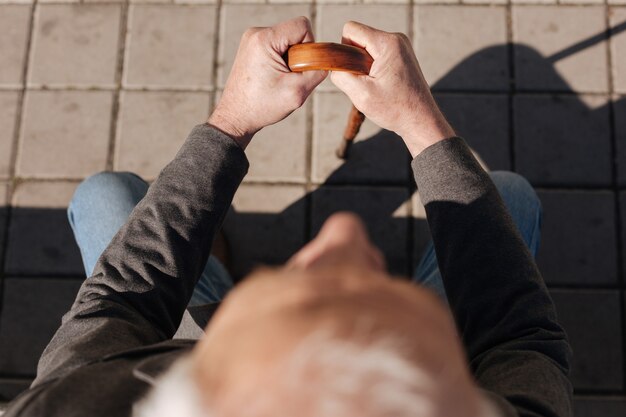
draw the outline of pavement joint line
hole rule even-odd
[[[111,118],[109,128],[109,137],[106,161],[106,170],[112,170],[115,164],[116,144],[120,127],[118,118],[120,114],[122,81],[124,73],[124,68],[126,57],[126,47],[128,31],[128,24],[129,6],[126,1],[121,5],[120,12],[120,20],[118,36],[117,54],[117,58],[115,76],[115,89],[113,94],[112,105],[110,116]]]
[[[617,248],[616,253],[616,257],[618,281],[622,290],[626,289],[626,279],[624,276],[624,246],[622,229],[625,219],[622,219],[621,201],[618,184],[619,165],[617,147],[616,119],[614,105],[614,101],[611,99],[608,106],[609,126],[611,141],[612,165],[612,177],[614,193],[615,227],[615,233]],[[613,97],[615,91],[615,71],[612,52],[613,39],[611,29],[611,8],[609,7],[608,0],[604,0],[605,6],[605,20],[606,38],[605,47],[607,63],[607,72],[609,91]],[[621,329],[622,333],[622,352],[626,347],[626,332],[623,327],[626,322],[626,297],[623,290],[619,297],[620,303],[620,312],[622,323]],[[622,358],[622,382],[623,392],[626,392],[626,358]]]
[[[511,2],[509,2],[506,7],[506,30],[507,52],[507,62],[509,73],[509,90],[507,95],[508,109],[507,118],[508,116],[509,162],[511,171],[515,171],[516,167],[515,147],[516,145],[514,116],[515,116],[514,100],[516,88],[516,78],[515,55],[514,36],[513,13]]]
[[[305,184],[305,195],[303,200],[304,206],[304,224],[302,225],[304,233],[303,235],[305,244],[309,242],[313,236],[313,214],[311,190],[312,190],[312,183],[313,149],[314,116],[315,102],[317,99],[315,93],[311,91],[310,100],[305,101],[305,165],[304,170]],[[309,6],[309,11],[311,27],[313,31],[317,28],[318,10],[317,0],[312,0]]]

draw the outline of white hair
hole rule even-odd
[[[384,416],[405,417],[435,416],[434,381],[414,363],[405,357],[397,340],[390,337],[368,342],[339,339],[324,333],[316,333],[303,340],[283,363],[267,384],[259,384],[253,393],[247,392],[239,402],[240,406],[234,415],[250,417],[313,416],[317,417],[340,416],[379,417]],[[146,398],[142,400],[134,407],[133,417],[218,417],[217,406],[213,411],[206,404],[218,404],[220,399],[212,398],[210,393],[201,393],[192,376],[192,363],[188,357],[176,362],[157,382]],[[200,395],[209,400],[203,403]]]

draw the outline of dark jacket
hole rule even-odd
[[[109,417],[130,415],[132,404],[148,390],[155,378],[175,360],[193,347],[194,340],[171,340],[180,324],[188,301],[209,255],[212,241],[248,168],[244,152],[228,137],[207,125],[198,125],[193,131],[175,158],[162,172],[98,261],[93,276],[84,282],[71,309],[40,359],[37,376],[31,388],[11,403],[5,416]],[[448,299],[464,344],[474,376],[506,416],[570,416],[571,387],[566,377],[569,365],[570,349],[564,332],[557,322],[554,307],[536,265],[518,233],[490,177],[480,167],[461,138],[451,138],[429,147],[412,161],[412,165],[422,201],[425,206]],[[210,318],[212,307],[196,309],[192,315],[202,328]]]

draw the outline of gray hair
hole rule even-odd
[[[259,387],[258,392],[246,396],[237,412],[237,416],[255,417],[308,416],[322,417],[331,416],[342,416],[379,417],[383,416],[406,417],[432,416],[437,414],[434,382],[431,377],[404,356],[398,341],[390,337],[368,342],[339,339],[324,333],[316,333],[303,340],[283,363],[272,381]],[[210,397],[210,393],[201,393],[192,376],[193,365],[190,358],[183,358],[177,362],[157,382],[149,394],[134,407],[133,417],[217,417],[218,413],[206,406],[201,396],[209,400],[209,404],[219,404],[219,399]]]

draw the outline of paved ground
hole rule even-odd
[[[311,17],[319,40],[339,41],[342,23],[350,18],[411,36],[419,58],[447,116],[492,169],[512,169],[525,175],[537,188],[545,208],[544,237],[539,261],[577,355],[571,377],[577,391],[576,416],[614,416],[626,414],[624,342],[626,207],[626,99],[626,41],[624,0],[605,2],[601,0],[541,1],[537,4],[500,0],[489,6],[479,1],[427,3],[420,0],[374,0],[370,2],[285,1],[240,3],[190,0],[189,4],[146,2],[87,1],[79,3],[50,1],[0,0],[0,256],[2,260],[2,313],[0,317],[0,399],[10,399],[29,384],[40,353],[72,300],[83,276],[79,255],[65,219],[65,208],[79,180],[103,169],[132,170],[151,180],[176,152],[192,125],[202,122],[218,98],[226,79],[241,34],[247,26],[267,25],[298,14]],[[343,164],[332,155],[350,107],[347,99],[326,82],[303,107],[284,122],[263,131],[249,148],[250,173],[235,199],[235,208],[225,227],[237,250],[237,274],[242,274],[261,259],[279,263],[311,237],[328,214],[339,209],[353,209],[372,222],[372,236],[383,249],[394,272],[411,272],[428,237],[421,209],[412,191],[407,154],[398,138],[366,122],[351,159]]]

